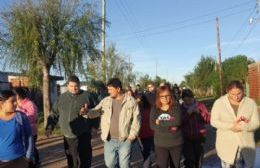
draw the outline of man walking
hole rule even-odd
[[[86,107],[84,117],[93,118],[101,116],[101,139],[105,142],[104,147],[104,151],[105,163],[108,168],[114,168],[118,166],[122,168],[130,168],[130,163],[131,145],[138,135],[140,127],[140,115],[138,106],[136,102],[133,97],[123,94],[122,89],[122,85],[120,80],[116,78],[113,78],[109,80],[107,85],[109,96],[105,98],[93,109],[89,110]]]
[[[81,115],[81,111],[86,104],[90,106],[90,98],[89,93],[82,90],[80,90],[80,82],[77,76],[69,76],[67,83],[67,92],[61,94],[56,103],[54,104],[51,115],[48,117],[48,121],[46,129],[46,135],[48,138],[58,121],[60,126],[61,131],[64,136],[64,145],[65,153],[67,158],[68,166],[70,168],[89,168],[91,165],[92,154],[91,143],[91,121],[85,118]]]
[[[150,82],[149,84],[148,82],[147,88],[147,92],[145,92],[145,96],[146,96],[150,104],[153,106],[155,105],[156,95],[156,88],[154,84],[155,83]]]

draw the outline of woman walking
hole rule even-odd
[[[25,168],[29,167],[29,163],[33,157],[33,139],[29,121],[25,114],[21,113],[22,112],[15,111],[16,107],[16,99],[15,95],[12,91],[6,90],[0,92],[0,150],[0,168]]]
[[[185,159],[184,160],[185,168],[201,168],[202,166],[203,154],[204,154],[203,147],[203,143],[205,142],[205,138],[206,132],[205,125],[209,123],[210,121],[210,116],[207,109],[203,103],[197,102],[192,91],[190,89],[186,89],[182,91],[182,96],[183,103],[181,104],[182,118],[182,130],[184,138],[183,153]]]
[[[140,141],[139,141],[144,161],[143,166],[143,168],[150,168],[152,165],[152,155],[154,152],[154,147],[153,134],[154,134],[150,127],[149,121],[151,109],[151,106],[147,98],[143,93],[138,99],[139,100],[138,102],[141,115],[141,126],[140,130],[139,137],[138,137]]]
[[[159,168],[168,168],[168,159],[171,158],[174,164],[175,168],[179,168],[182,149],[183,139],[180,127],[181,125],[181,113],[179,107],[175,102],[172,95],[169,87],[165,86],[161,86],[157,91],[156,98],[156,106],[152,109],[150,117],[150,123],[151,127],[154,131],[154,139],[156,158],[156,163]]]
[[[211,125],[217,129],[216,146],[217,154],[221,160],[222,168],[230,168],[234,167],[239,168],[251,168],[254,166],[255,156],[255,149],[254,132],[259,126],[259,116],[256,103],[251,99],[244,96],[244,89],[240,81],[231,81],[228,85],[226,90],[227,94],[223,96],[216,100],[213,106],[211,114]]]

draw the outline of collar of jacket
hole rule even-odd
[[[126,102],[130,100],[131,100],[131,96],[125,95],[124,96],[124,97],[122,101],[122,105]],[[112,102],[114,98],[111,98],[109,95],[109,100]]]
[[[67,94],[72,97],[77,96],[84,92],[83,90],[78,90],[80,91],[76,94],[72,94],[71,92],[67,91]]]

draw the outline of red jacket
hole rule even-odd
[[[141,108],[140,107],[141,119],[141,127],[139,135],[140,138],[144,138],[153,137],[153,133],[154,134],[150,127],[149,121],[150,119],[150,114],[151,108],[145,108],[147,109]]]

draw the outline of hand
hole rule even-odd
[[[92,136],[96,136],[98,133],[98,129],[96,128],[92,128],[91,131]]]
[[[190,107],[187,111],[187,112],[190,116],[194,111],[194,108],[192,108]]]
[[[231,129],[233,132],[241,132],[242,131],[241,126],[241,124],[237,122],[236,121]]]
[[[176,133],[176,132],[178,129],[178,127],[170,127],[170,132],[175,133]]]
[[[236,122],[238,123],[244,121],[242,122],[249,123],[250,120],[243,116],[240,116],[240,118],[238,118]]]
[[[52,132],[50,129],[47,129],[45,132],[45,136],[48,138],[51,136]]]
[[[80,115],[86,115],[88,112],[88,105],[86,104],[85,103],[84,108],[83,106],[80,110]]]
[[[200,110],[196,107],[193,107],[189,108],[187,112],[188,112],[189,116],[190,115],[193,113],[200,113]]]
[[[198,114],[200,114],[201,111],[199,110],[201,109],[195,108],[194,111],[195,112]]]
[[[158,125],[159,125],[160,121],[159,119],[156,119],[155,124]]]
[[[129,138],[127,138],[127,142],[131,144],[133,140]]]

